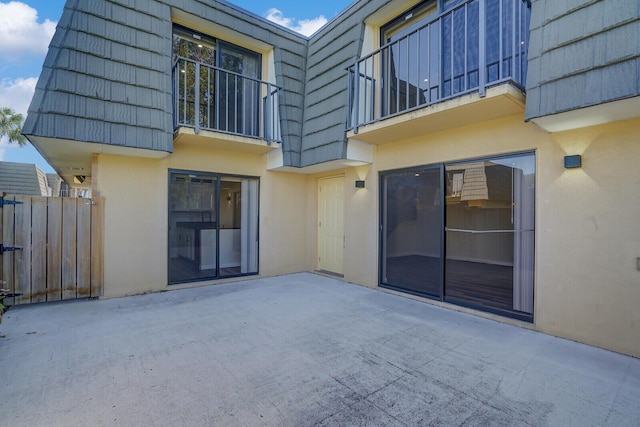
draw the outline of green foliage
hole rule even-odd
[[[11,108],[5,107],[0,108],[0,137],[7,136],[10,144],[15,142],[22,146],[26,145],[27,141],[25,137],[21,133],[22,129],[23,115],[16,113]]]
[[[2,310],[5,310],[7,307],[3,305],[3,301],[9,291],[6,289],[1,288],[6,285],[6,281],[0,280],[0,314],[2,314]]]

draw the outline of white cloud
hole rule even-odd
[[[19,78],[15,80],[6,79],[0,80],[0,107],[11,107],[15,112],[26,116],[27,111],[35,90],[37,79],[35,76],[30,78]]]
[[[281,10],[274,8],[267,10],[266,19],[300,33],[306,36],[310,36],[328,22],[327,19],[322,15],[312,19],[297,20],[293,18],[289,18],[284,16]]]
[[[25,3],[14,1],[6,3],[0,2],[0,60],[14,62],[18,60],[26,54],[34,54],[41,55],[46,53],[50,41],[55,31],[56,23],[48,19],[41,23],[38,22],[38,11]]]

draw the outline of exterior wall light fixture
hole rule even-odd
[[[365,188],[365,181],[363,180],[356,180],[355,183],[355,187],[358,188]]]
[[[579,168],[582,166],[581,161],[581,155],[570,155],[564,157],[564,166],[566,169],[575,168]]]

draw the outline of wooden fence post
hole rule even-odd
[[[104,254],[104,197],[92,197],[93,203],[91,206],[91,290],[90,297],[98,297],[102,295],[104,291],[103,287],[104,283],[104,266],[103,262]]]

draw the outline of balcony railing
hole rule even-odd
[[[358,127],[472,92],[478,92],[483,98],[488,87],[508,82],[524,91],[526,75],[530,14],[529,0],[470,0],[435,17],[420,28],[364,57],[348,68],[349,100],[349,115],[347,129],[357,132]]]
[[[183,126],[194,128],[197,134],[201,129],[266,140],[268,144],[281,141],[280,121],[278,111],[280,88],[270,83],[185,58],[178,57],[173,66],[173,78],[174,128]]]

